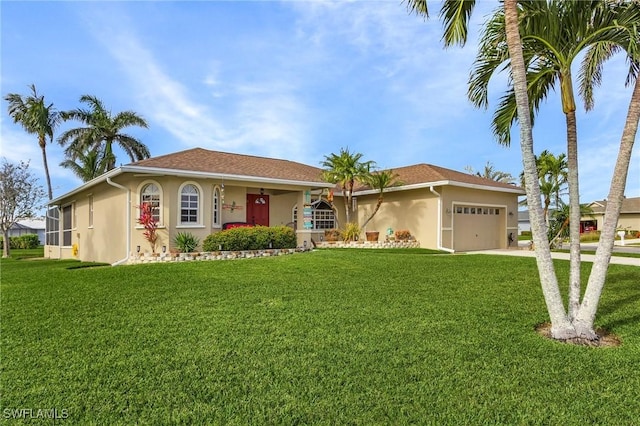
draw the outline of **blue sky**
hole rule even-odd
[[[497,145],[489,129],[493,109],[506,87],[506,75],[497,76],[490,87],[492,101],[488,111],[474,109],[466,97],[468,75],[475,57],[479,28],[498,1],[479,1],[472,20],[469,43],[463,48],[442,49],[441,24],[437,19],[438,2],[430,2],[431,20],[411,15],[401,1],[306,2],[302,1],[84,2],[1,2],[1,93],[27,94],[32,83],[59,111],[79,107],[82,94],[98,96],[113,113],[133,109],[149,121],[150,129],[132,129],[128,132],[142,140],[154,156],[196,147],[239,153],[288,159],[318,166],[325,156],[347,147],[386,169],[425,162],[464,172],[466,165],[481,171],[488,160],[499,170],[518,176],[522,169],[517,127],[510,149]],[[588,113],[578,110],[581,202],[606,198],[632,88],[625,87],[626,65],[621,55],[606,65],[603,85],[596,93],[596,108]],[[3,99],[0,122],[2,143],[0,155],[12,161],[30,160],[34,172],[43,177],[42,160],[36,140],[11,121]],[[556,154],[565,152],[565,123],[557,93],[552,93],[538,116],[534,130],[535,153],[547,149]],[[55,198],[82,183],[68,171],[57,166],[63,159],[63,148],[54,143],[47,148]],[[636,147],[627,185],[627,197],[640,196],[640,154]],[[62,125],[56,135],[78,124],[70,121]],[[131,162],[122,152],[116,152],[119,164]]]

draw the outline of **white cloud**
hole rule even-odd
[[[305,107],[296,98],[295,89],[271,80],[268,74],[252,84],[226,80],[215,61],[202,80],[203,90],[210,90],[212,102],[204,101],[193,91],[194,87],[172,78],[169,71],[163,69],[156,58],[156,54],[142,44],[127,19],[110,16],[110,21],[120,23],[116,29],[93,22],[93,33],[117,62],[127,77],[144,113],[156,126],[160,126],[187,147],[197,146],[206,148],[283,156],[300,144],[303,137],[299,131]],[[288,149],[277,149],[272,142],[277,141]],[[170,141],[155,141],[167,143],[171,152],[176,150]]]

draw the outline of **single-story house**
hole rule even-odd
[[[31,218],[29,219],[20,219],[14,223],[8,231],[9,237],[18,237],[23,235],[32,234],[37,235],[41,245],[44,244],[45,238],[45,218]]]
[[[523,189],[516,186],[437,166],[426,164],[418,164],[393,169],[402,185],[386,189],[383,194],[384,200],[379,210],[366,227],[365,231],[378,231],[383,236],[387,230],[408,230],[420,243],[421,247],[455,252],[484,250],[517,246],[518,224],[518,197],[525,194]],[[375,207],[379,195],[377,191],[365,188],[358,188],[353,192],[357,202],[358,223],[364,223]]]
[[[622,204],[618,222],[617,228],[621,230],[634,231],[640,231],[640,197],[624,198]],[[581,232],[596,231],[602,229],[604,222],[604,215],[607,203],[605,200],[591,202],[589,206],[592,210],[592,214],[581,218]]]
[[[529,212],[528,210],[518,211],[518,234],[520,235],[524,232],[531,232],[531,225],[530,221]]]
[[[335,192],[336,211],[331,208],[325,196],[336,187],[322,180],[322,169],[286,160],[244,155],[195,148],[176,153],[155,157],[118,167],[49,202],[47,217],[45,256],[53,258],[78,258],[85,261],[97,261],[115,264],[126,263],[132,253],[149,251],[149,245],[143,236],[144,228],[137,223],[142,203],[151,203],[159,226],[158,250],[173,250],[173,239],[178,232],[190,232],[202,241],[207,236],[237,222],[269,226],[285,225],[295,227],[299,247],[321,240],[325,231],[344,223],[344,209],[339,192]],[[419,164],[394,170],[404,185],[385,190],[383,205],[366,230],[379,230],[383,236],[387,229],[406,229],[426,248],[460,251],[507,247],[517,234],[517,198],[525,192],[518,187],[431,165]],[[375,206],[378,196],[376,191],[363,187],[354,192],[358,220],[363,223]],[[298,206],[303,206],[303,220],[298,220]]]

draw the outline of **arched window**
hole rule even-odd
[[[199,218],[200,192],[196,185],[192,184],[185,184],[180,191],[180,224],[185,225],[195,225],[200,223]]]
[[[221,197],[221,191],[219,187],[215,185],[213,192],[212,220],[212,224],[213,228],[221,228],[221,206],[222,202]]]
[[[140,205],[146,203],[151,205],[153,210],[153,218],[157,223],[161,223],[161,192],[159,186],[155,183],[146,183],[142,188],[140,192]]]

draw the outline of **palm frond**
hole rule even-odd
[[[442,5],[439,15],[443,21],[444,29],[443,40],[446,47],[457,44],[461,46],[465,45],[468,35],[468,25],[472,11],[475,5],[475,0],[445,0]]]

